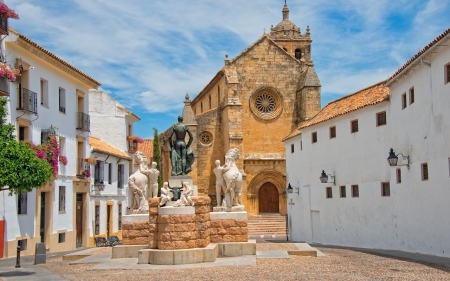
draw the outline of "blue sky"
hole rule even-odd
[[[226,52],[232,59],[282,19],[281,10],[285,1],[279,0],[239,1],[235,0],[199,0],[195,1],[155,0],[6,0],[5,3],[19,14],[20,20],[10,20],[10,26],[102,83],[101,88],[142,118],[135,126],[135,134],[144,138],[153,138],[153,126],[163,131],[176,121],[176,117],[181,113],[185,94],[189,92],[191,99],[196,96],[224,64],[223,60]],[[334,0],[297,1],[289,0],[290,18],[304,33],[308,24],[311,28],[312,46],[312,57],[322,85],[322,106],[333,100],[385,79],[428,43],[450,26],[450,0]]]

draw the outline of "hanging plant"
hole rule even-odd
[[[83,173],[84,177],[86,178],[90,178],[91,177],[91,173],[89,169],[87,171],[86,169]]]
[[[136,136],[127,136],[127,140],[130,141],[136,141],[138,143],[142,143],[145,141],[141,138]]]
[[[68,160],[66,156],[59,156],[59,161],[65,166],[68,164]]]
[[[90,164],[92,165],[96,165],[96,161],[97,162],[94,158],[89,157],[84,159],[85,162]]]
[[[17,13],[15,13],[15,11],[11,9],[4,3],[0,3],[0,14],[2,17],[14,19],[19,19],[19,17]]]
[[[19,69],[15,69],[13,68],[7,64],[6,63],[0,62],[0,76],[7,79],[11,82],[13,82],[15,81],[17,76],[20,76],[21,74]]]

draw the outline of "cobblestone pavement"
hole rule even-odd
[[[450,268],[445,266],[402,259],[398,259],[375,254],[370,254],[352,250],[321,247],[320,249],[327,257],[312,257],[292,256],[288,259],[257,259],[256,266],[238,266],[216,267],[184,269],[179,268],[159,270],[89,270],[97,264],[83,264],[69,265],[69,262],[62,261],[62,257],[51,257],[47,259],[47,264],[41,266],[68,280],[183,280],[256,280],[260,281],[265,280],[421,280],[450,280]],[[287,244],[267,243],[257,243],[257,250],[289,250],[293,247]],[[100,249],[98,253],[110,252],[110,249]]]

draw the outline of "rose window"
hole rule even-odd
[[[275,102],[274,98],[270,95],[264,93],[256,98],[256,107],[260,113],[269,113],[274,111],[275,109]]]
[[[205,145],[208,145],[212,143],[212,138],[213,140],[212,134],[209,132],[204,132],[202,133],[201,133],[199,138],[201,143]]]
[[[282,107],[283,101],[281,96],[275,89],[266,86],[258,89],[251,95],[249,104],[251,110],[254,115],[261,119],[268,120],[274,119],[279,116],[282,111]]]

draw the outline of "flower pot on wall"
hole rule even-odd
[[[0,77],[0,96],[9,96],[9,81],[6,79],[8,78]]]
[[[2,15],[1,17],[0,15],[0,35],[6,35],[10,34],[8,32],[8,18]]]

